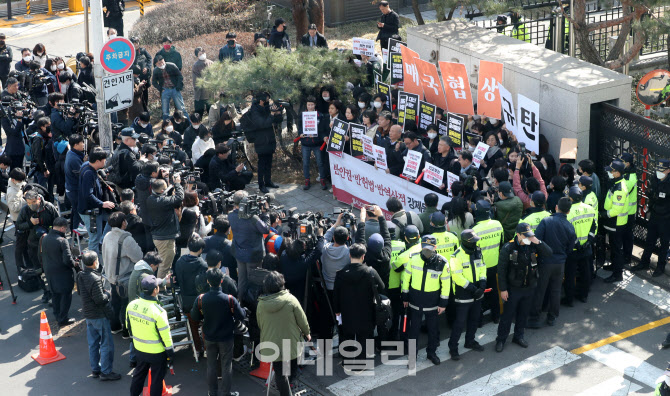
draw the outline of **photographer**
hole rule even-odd
[[[75,107],[60,106],[65,103],[64,94],[55,92],[50,94],[48,98],[49,108],[51,106],[50,117],[53,127],[53,132],[54,140],[58,140],[62,138],[67,138],[72,134],[77,132],[77,121],[79,114]]]
[[[81,168],[79,176],[77,209],[89,233],[88,244],[88,248],[98,253],[100,250],[100,244],[103,238],[104,223],[106,222],[108,216],[108,212],[102,209],[112,210],[115,206],[114,202],[108,201],[103,201],[104,197],[100,178],[97,172],[105,167],[107,153],[100,148],[96,148],[89,154],[89,161],[84,163]]]
[[[58,211],[54,205],[46,201],[34,190],[30,190],[25,193],[24,197],[26,204],[19,213],[16,223],[16,228],[21,232],[27,234],[27,241],[26,248],[31,262],[29,265],[34,269],[40,268],[40,261],[38,253],[39,249],[39,242],[42,235],[46,234],[58,216]],[[47,290],[43,280],[39,277],[39,283],[44,292],[42,299],[42,303],[47,303],[50,297],[50,292]]]
[[[213,228],[215,231],[214,235],[208,236],[204,239],[206,244],[204,253],[208,255],[213,251],[218,251],[220,255],[220,260],[223,266],[229,270],[230,277],[237,282],[238,277],[237,270],[237,263],[232,254],[232,242],[227,238],[230,230],[230,224],[226,215],[218,215],[213,222]]]
[[[7,138],[4,150],[4,154],[8,155],[11,160],[11,168],[22,167],[25,154],[25,147],[23,137],[23,131],[24,127],[22,110],[16,110],[13,115],[9,114],[1,119],[0,122]],[[5,111],[12,111],[11,107],[5,107]]]
[[[135,203],[138,209],[138,213],[141,218],[144,225],[147,236],[146,246],[148,251],[153,250],[154,247],[150,232],[150,223],[149,218],[146,212],[146,202],[151,193],[151,180],[159,177],[159,166],[158,162],[153,161],[144,163],[141,172],[135,179],[135,193],[136,191]]]
[[[184,132],[183,137],[181,144],[184,149],[190,158],[192,156],[192,150],[193,144],[203,131],[203,130],[207,130],[207,127],[201,123],[201,118],[198,113],[190,114],[190,120],[191,122]]]
[[[80,222],[80,217],[78,211],[78,181],[80,170],[86,156],[84,151],[85,147],[84,137],[79,134],[74,134],[69,137],[70,150],[67,152],[64,166],[65,182],[65,192],[68,199],[71,204],[71,229],[78,229]]]
[[[49,145],[52,142],[51,125],[49,118],[43,117],[37,121],[35,134],[31,136],[31,152],[36,182],[46,188],[50,194],[53,190],[53,181],[50,176],[55,166],[54,152]]]
[[[2,102],[13,102],[21,100],[21,96],[19,93],[19,81],[14,77],[8,77],[6,83],[5,87],[0,95]]]
[[[121,132],[122,143],[115,151],[110,161],[109,166],[108,180],[115,184],[120,188],[129,188],[133,187],[134,182],[140,172],[142,166],[140,159],[139,151],[137,145],[137,140],[139,136],[132,127],[126,127]]]
[[[179,233],[179,219],[176,211],[181,205],[184,198],[184,190],[181,184],[181,179],[179,175],[175,174],[172,179],[174,190],[174,194],[170,196],[166,193],[167,187],[166,181],[161,179],[155,179],[151,181],[152,195],[147,198],[145,214],[150,222],[151,230],[152,240],[163,260],[162,264],[158,271],[158,278],[164,278],[172,266],[175,255],[175,240]]]
[[[74,269],[80,265],[73,259],[69,244],[65,236],[68,226],[68,220],[62,217],[57,217],[53,223],[53,227],[43,239],[41,249],[42,261],[45,273],[53,299],[53,313],[60,327],[73,324],[76,321],[68,316],[72,298],[72,292],[74,285]]]
[[[26,185],[26,176],[22,169],[15,168],[10,171],[7,191],[6,196],[6,200],[10,216],[12,220],[16,225],[20,211],[26,204],[23,196],[24,194],[23,190]],[[17,267],[17,273],[20,273],[20,269],[24,266],[24,262],[29,264],[29,257],[26,249],[28,233],[20,230],[17,226],[15,233],[15,244],[14,251],[15,263]]]
[[[275,104],[271,106],[269,103],[270,99],[268,93],[262,92],[257,94],[251,107],[242,117],[240,120],[242,128],[246,135],[249,142],[254,144],[254,149],[258,157],[258,164],[257,162],[259,190],[264,193],[269,193],[268,188],[278,188],[278,186],[271,181],[272,165],[272,157],[276,149],[276,143],[274,129],[274,124],[282,121],[282,113],[283,109]]]
[[[268,227],[256,214],[246,219],[247,214],[240,214],[240,205],[243,200],[248,200],[248,192],[241,190],[235,193],[233,197],[234,203],[234,210],[228,214],[228,218],[234,237],[232,244],[233,249],[232,252],[238,264],[238,295],[241,299],[245,294],[248,284],[248,273],[251,269],[256,268],[261,264],[265,251],[263,235],[270,232]]]
[[[56,85],[56,79],[51,73],[42,67],[38,61],[32,61],[29,65],[30,71],[28,77],[28,82],[27,84],[30,96],[37,106],[44,106],[47,104],[48,86],[49,84]]]
[[[84,93],[81,87],[77,82],[73,80],[74,76],[69,73],[64,73],[59,76],[59,80],[61,87],[61,91],[65,96],[65,101],[68,103],[80,102],[85,99]]]
[[[187,153],[178,146],[175,140],[166,134],[161,133],[156,136],[156,141],[157,147],[161,154],[168,156],[178,161],[182,164],[186,164],[188,160]]]
[[[306,241],[302,239],[293,239],[287,236],[284,240],[285,248],[281,254],[280,259],[280,271],[284,277],[286,282],[286,287],[293,296],[305,307],[306,303],[305,297],[306,291],[306,278],[311,268],[315,268],[316,261],[321,257],[321,251],[315,247],[308,246]],[[317,246],[323,238],[323,228],[318,227],[316,231],[317,238],[316,242]]]
[[[31,52],[29,48],[25,48],[21,49],[21,60],[15,63],[14,68],[17,72],[28,72],[29,70],[29,65],[32,60],[33,62],[33,58]]]
[[[209,165],[209,180],[208,187],[212,192],[217,188],[224,188],[228,191],[244,190],[246,185],[251,179],[251,175],[244,171],[246,170],[244,163],[236,164],[237,153],[234,144],[232,151],[228,144],[221,143],[216,146],[216,156],[213,157]]]
[[[390,266],[392,247],[391,236],[382,211],[378,205],[374,205],[371,212],[368,208],[361,209],[360,222],[355,237],[355,242],[367,247],[363,263],[375,270],[383,282],[384,286],[379,290],[382,294],[389,284]],[[375,233],[366,239],[366,217],[377,219],[379,226],[379,233]]]
[[[13,59],[13,52],[10,46],[6,44],[6,37],[5,33],[0,33],[0,82],[4,88],[7,84],[6,84],[11,67],[11,63]]]
[[[196,278],[207,270],[207,265],[201,256],[205,246],[205,241],[196,234],[189,234],[188,243],[188,254],[181,256],[174,265],[174,273],[180,288],[183,307],[182,307],[188,318],[188,323],[191,329],[193,336],[194,346],[198,353],[202,353],[202,342],[199,333],[199,320],[192,318],[188,307],[194,307],[194,302],[199,294],[196,288]]]

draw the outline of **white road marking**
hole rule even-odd
[[[440,396],[464,396],[469,395],[488,396],[492,396],[510,389],[563,366],[572,362],[580,358],[579,356],[571,353],[557,346],[548,350],[528,358],[522,361],[475,380],[450,391],[441,394]]]
[[[620,377],[613,377],[588,389],[576,395],[577,396],[626,396],[632,392],[636,392],[642,389],[642,386]]]
[[[654,305],[660,309],[670,312],[670,293],[662,289],[658,286],[652,284],[643,279],[634,275],[628,271],[623,271],[623,280],[613,285],[617,286],[606,295],[606,299],[612,296],[617,290],[624,290]],[[610,273],[606,271],[599,271],[598,273],[601,278],[606,278]]]
[[[351,376],[343,380],[341,380],[327,387],[329,391],[338,396],[348,396],[354,394],[362,394],[369,391],[397,380],[407,377],[409,373],[407,367],[386,365],[380,365],[374,368],[374,376]],[[497,324],[489,323],[477,330],[476,339],[482,346],[494,341],[497,335]],[[416,372],[434,366],[431,362],[426,359],[426,351],[423,349],[419,351],[419,357],[416,363]],[[443,361],[450,359],[449,351],[447,346],[448,338],[441,340],[441,345],[437,352],[438,357]],[[464,334],[460,338],[459,349],[461,356],[471,350],[464,348]]]
[[[655,367],[641,359],[633,355],[623,351],[611,345],[606,345],[601,347],[584,353],[584,354],[605,365],[648,386],[655,388],[658,379],[664,375],[664,371]]]

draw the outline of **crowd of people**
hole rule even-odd
[[[438,365],[439,317],[444,312],[451,330],[448,345],[451,359],[459,360],[458,341],[465,330],[465,349],[484,350],[474,337],[485,318],[499,325],[495,351],[503,352],[514,321],[513,343],[528,348],[523,330],[544,325],[555,325],[561,304],[572,308],[576,300],[586,303],[597,268],[609,261],[607,282],[621,282],[624,267],[632,262],[633,225],[638,214],[637,171],[632,153],[622,153],[601,173],[590,159],[558,166],[545,143],[537,153],[527,151],[501,121],[474,116],[467,120],[468,140],[459,148],[433,124],[424,129],[409,120],[399,125],[395,100],[373,90],[374,71],[387,71],[378,57],[359,56],[371,79],[350,82],[352,104],[343,103],[332,86],[316,87],[296,106],[318,114],[318,135],[305,134],[301,115],[295,117],[266,92],[255,92],[251,105],[228,103],[224,94],[213,104],[202,89],[196,87],[192,114],[185,112],[181,56],[167,36],[160,51],[152,57],[135,36],[135,98],[129,110],[117,113],[114,152],[108,154],[97,145],[98,138],[82,122],[93,86],[92,53],[78,56],[77,76],[61,58],[47,56],[44,44],[21,50],[22,58],[11,71],[12,52],[0,33],[0,65],[5,143],[0,160],[0,171],[10,219],[15,223],[14,256],[21,288],[43,291],[42,302],[51,304],[59,327],[75,323],[69,312],[75,283],[83,305],[92,377],[108,382],[122,377],[113,371],[115,335],[129,342],[129,365],[134,368],[131,395],[139,395],[150,370],[152,378],[151,396],[161,394],[163,379],[175,356],[168,314],[161,304],[171,289],[179,289],[177,303],[186,316],[197,354],[207,357],[208,394],[232,394],[232,361],[246,355],[241,334],[248,332],[263,361],[272,361],[281,395],[288,395],[302,354],[301,341],[339,338],[346,366],[363,355],[369,358],[388,346],[384,342],[400,342],[405,349],[419,339],[424,322],[428,333],[427,359]],[[284,121],[302,146],[304,189],[311,188],[311,157],[315,157],[321,189],[328,189],[330,170],[324,144],[336,119],[363,124],[369,137],[386,150],[389,174],[400,176],[409,150],[422,153],[419,173],[428,162],[460,177],[450,187],[429,185],[423,213],[408,212],[397,198],[364,206],[358,217],[345,210],[334,219],[279,210],[264,198],[249,194],[252,175],[246,149],[251,142],[257,156],[258,190],[266,194],[278,185],[271,179],[277,135]],[[650,215],[645,253],[632,271],[647,269],[658,238],[662,241],[654,276],[664,275],[670,232],[665,224],[670,218],[670,160],[661,160],[647,193]],[[383,45],[398,34],[399,18],[382,0],[379,38]],[[278,18],[270,37],[257,36],[257,43],[291,50],[285,20]],[[245,54],[232,31],[219,52],[219,60],[243,61]],[[147,106],[149,86],[161,92],[162,114],[154,126]],[[311,47],[327,47],[326,39],[312,24],[300,44]],[[211,62],[202,48],[195,48],[194,81]],[[472,152],[480,141],[490,146],[479,168],[474,165]],[[122,20],[107,32],[110,39],[122,34]],[[449,202],[438,208],[439,194],[451,196]],[[86,238],[86,248],[71,242]],[[352,153],[349,135],[344,151]],[[351,340],[365,346],[351,349]]]

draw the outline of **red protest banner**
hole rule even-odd
[[[497,119],[501,119],[501,96],[497,85],[502,82],[503,68],[503,63],[492,62],[481,60],[479,70],[477,105],[477,111],[478,115],[489,117]]]
[[[464,64],[448,62],[439,62],[440,70],[442,74],[444,88],[449,112],[460,114],[474,115],[472,97],[467,72]]]
[[[418,95],[423,98],[423,92],[417,67],[416,62],[419,58],[419,55],[402,44],[400,47],[402,57],[404,77],[403,76],[404,91]]]
[[[434,64],[417,58],[415,61],[418,71],[423,91],[427,102],[431,103],[443,109],[447,109],[447,104],[437,70],[436,66]]]

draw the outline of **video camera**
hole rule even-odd
[[[336,207],[333,210],[333,215],[337,215],[342,214],[342,221],[343,225],[347,228],[349,228],[356,223],[356,219],[350,208],[346,208]]]
[[[259,216],[263,210],[264,206],[274,197],[270,193],[262,196],[258,195],[250,195],[246,197],[240,202],[239,207],[239,217],[242,219],[250,219],[254,216]],[[281,209],[281,206],[272,205],[268,205],[270,210],[277,210]]]
[[[199,204],[202,214],[206,216],[214,216],[227,213],[234,207],[234,203],[233,198],[234,192],[225,191],[219,188],[218,188],[211,192],[202,199],[201,199]]]
[[[466,188],[467,187],[474,188],[474,187],[477,182],[477,175],[478,171],[476,168],[472,167],[466,171],[465,174],[460,174],[459,177],[460,180]]]

